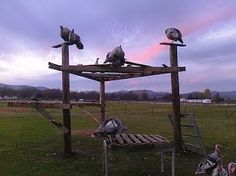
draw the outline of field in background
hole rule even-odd
[[[91,132],[99,125],[79,108],[72,109],[72,134],[73,150],[78,154],[71,159],[63,160],[61,154],[63,151],[63,133],[32,109],[7,108],[6,105],[0,104],[0,154],[1,158],[0,163],[0,175],[7,176],[21,176],[25,175],[38,176],[44,175],[65,176],[69,175],[96,176],[102,175],[102,139],[94,139],[90,137]],[[234,113],[236,106],[228,106],[227,111],[224,105],[220,106],[216,106],[210,105],[206,106],[198,105],[182,105],[181,109],[182,113],[193,113],[197,116],[197,121],[204,139],[204,144],[208,153],[213,151],[214,144],[219,143],[223,145],[223,159],[224,165],[230,161],[236,161],[236,113]],[[135,133],[159,134],[172,140],[172,128],[167,116],[171,113],[171,104],[137,103],[111,102],[107,104],[107,117],[115,116],[121,118],[128,127],[128,133]],[[159,155],[154,150],[141,152],[118,152],[114,153],[110,156],[112,164],[111,169],[112,175],[125,176],[138,176],[151,175],[149,176],[159,175],[160,167]],[[196,154],[190,153],[177,154],[176,165],[177,176],[192,175],[202,157]],[[62,117],[60,110],[51,109],[50,111],[61,121]],[[170,175],[170,157],[166,157],[166,175]],[[99,109],[90,107],[86,109],[99,117]],[[226,118],[226,112],[230,118]]]

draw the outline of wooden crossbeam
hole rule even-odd
[[[62,123],[58,122],[56,122],[55,118],[49,113],[44,109],[39,107],[34,108],[44,117],[48,119],[52,124],[61,129],[65,132],[63,133],[68,133],[69,131],[70,130],[66,128]]]
[[[96,122],[99,124],[99,120],[91,113],[83,107],[80,108],[84,111],[82,112],[84,112],[88,115]]]
[[[150,66],[144,67],[116,67],[105,65],[100,66],[94,65],[75,65],[65,66],[59,65],[49,62],[49,68],[61,71],[76,72],[100,72],[105,73],[103,72],[124,73],[144,73],[149,74],[151,73],[156,74],[167,73],[183,71],[187,70],[184,68],[186,67],[166,67],[168,68],[162,67],[148,67]]]

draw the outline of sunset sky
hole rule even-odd
[[[186,0],[177,1],[173,0],[101,0],[39,0],[1,0],[0,13],[0,83],[39,86],[44,86],[50,88],[61,88],[61,73],[48,68],[48,61],[61,65],[61,49],[54,49],[50,47],[63,41],[59,35],[59,25],[75,28],[75,33],[79,34],[84,45],[84,50],[78,50],[75,46],[70,46],[70,64],[94,64],[97,57],[101,58],[98,62],[103,62],[107,53],[117,46],[121,45],[129,61],[156,66],[169,65],[169,48],[158,43],[167,41],[164,32],[167,27],[177,27],[182,33],[184,42],[187,46],[178,48],[179,66],[186,66],[186,72],[180,72],[180,92],[202,91],[207,88],[219,91],[231,91],[236,90],[236,0],[200,0],[196,1]],[[112,91],[138,89],[148,89],[156,91],[165,91],[170,92],[170,74],[119,81],[107,82],[107,91]],[[71,90],[98,90],[99,86],[97,82],[71,75]]]

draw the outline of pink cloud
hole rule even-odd
[[[184,23],[179,25],[184,37],[188,36],[197,31],[205,29],[219,22],[223,21],[236,15],[236,7],[230,7],[232,8],[228,8],[220,9],[218,10],[213,13],[202,14],[201,16],[196,19],[188,18]],[[146,47],[146,49],[141,51],[137,53],[130,54],[129,58],[135,61],[141,62],[143,63],[148,62],[152,60],[159,55],[165,50],[168,48],[165,46],[159,45],[159,42],[164,42],[168,41],[168,40],[164,38],[160,40],[160,41],[153,45]]]

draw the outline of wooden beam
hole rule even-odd
[[[100,112],[100,123],[102,123],[105,119],[105,81],[102,79],[100,82],[100,105],[101,103]]]
[[[172,108],[173,118],[174,132],[175,150],[176,152],[180,152],[182,149],[182,145],[181,126],[181,122],[180,107],[180,103],[179,84],[179,77],[178,72],[174,72],[172,73],[171,74],[171,78],[172,96]],[[172,45],[174,44],[170,45],[170,66],[173,67],[177,67],[178,65],[177,50],[177,46],[180,46],[178,45]]]
[[[166,67],[168,68],[162,67],[114,67],[105,65],[101,66],[93,65],[73,65],[67,66],[59,65],[52,63],[49,62],[49,68],[61,71],[76,72],[80,72],[78,73],[85,72],[100,72],[105,73],[103,72],[124,73],[147,73],[145,74],[156,73],[160,74],[163,73],[169,73],[174,72],[185,71],[185,67]]]
[[[42,108],[40,107],[36,107],[35,109],[44,117],[48,119],[52,124],[61,129],[65,132],[63,133],[67,133],[70,131],[64,126],[62,126],[64,125],[58,122],[56,122],[55,118],[49,113]]]
[[[63,125],[69,130],[68,133],[64,133],[64,154],[68,155],[69,157],[72,153],[71,136],[71,120],[70,109],[63,107]],[[63,104],[70,104],[70,87],[69,76],[69,72],[65,70],[63,71],[62,72],[62,100]],[[62,65],[65,67],[69,66],[69,48],[68,44],[64,43],[62,45]]]

